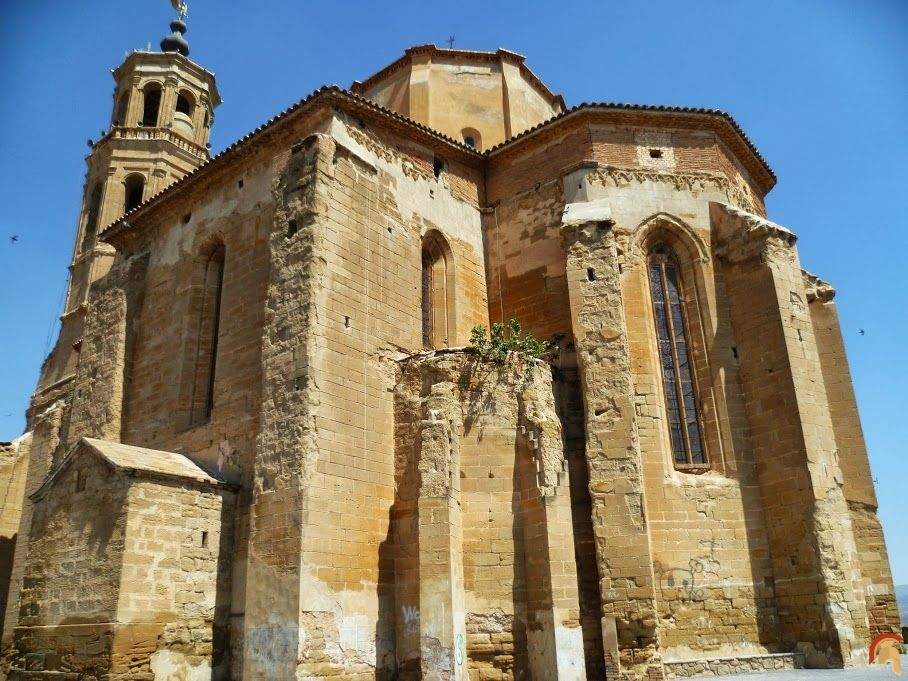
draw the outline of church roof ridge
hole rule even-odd
[[[275,115],[226,147],[197,168],[164,188],[104,228],[99,235],[101,240],[108,240],[129,227],[128,219],[207,174],[214,167],[222,165],[229,158],[247,148],[250,143],[262,134],[308,105],[323,97],[336,96],[420,132],[424,135],[455,148],[459,152],[478,158],[488,158],[556,123],[563,121],[580,112],[600,109],[696,115],[718,117],[728,124],[755,157],[770,179],[767,191],[776,183],[776,175],[767,162],[731,115],[723,110],[693,107],[631,104],[607,102],[582,102],[528,129],[481,153],[451,137],[369,100],[357,93],[333,84],[320,87]]]

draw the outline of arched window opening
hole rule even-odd
[[[176,111],[191,117],[194,107],[194,103],[191,94],[182,90],[177,96]]]
[[[102,185],[99,183],[94,186],[90,195],[87,214],[80,251],[85,252],[93,248],[96,239],[100,210],[102,194]]]
[[[125,191],[124,214],[129,212],[140,205],[143,200],[144,187],[145,181],[143,176],[138,174],[128,176],[125,182]]]
[[[662,242],[650,249],[648,261],[648,275],[655,319],[659,358],[662,372],[664,393],[673,458],[676,465],[706,465],[707,459],[701,432],[696,386],[689,348],[679,263],[671,249]]]
[[[159,111],[161,99],[161,89],[159,85],[153,83],[146,86],[143,91],[143,114],[141,124],[146,127],[155,127],[158,123]]]
[[[113,121],[113,126],[125,126],[128,108],[129,98],[129,92],[123,92],[118,98]]]
[[[481,150],[481,135],[476,129],[470,128],[464,128],[461,133],[464,144],[477,150]]]
[[[437,232],[432,231],[423,239],[422,254],[422,319],[423,345],[427,350],[448,347],[453,339],[454,320],[453,303],[452,267],[450,249],[442,236]]]
[[[219,323],[224,272],[225,250],[223,244],[214,247],[208,257],[201,261],[202,272],[197,280],[201,290],[192,296],[192,307],[191,311],[194,316],[195,342],[191,349],[193,356],[192,390],[190,395],[189,416],[189,425],[194,426],[206,422],[212,415],[214,404],[214,390],[218,345]]]

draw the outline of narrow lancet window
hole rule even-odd
[[[702,440],[695,383],[688,342],[679,264],[672,251],[665,244],[658,244],[649,251],[648,272],[656,326],[659,356],[662,374],[669,431],[674,462],[679,465],[702,465],[706,463],[706,453]]]
[[[191,426],[203,423],[209,419],[213,411],[219,325],[224,269],[224,258],[225,252],[222,245],[214,248],[204,265],[204,270],[201,283],[201,294],[198,298],[196,340],[189,421]]]
[[[442,235],[433,231],[426,235],[423,241],[422,256],[422,318],[423,346],[427,349],[437,349],[449,346],[453,329],[453,293],[450,250]]]
[[[158,123],[160,103],[161,101],[161,87],[153,83],[147,86],[143,91],[144,98],[143,101],[143,115],[141,125],[148,127],[155,127]]]

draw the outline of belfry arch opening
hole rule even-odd
[[[421,304],[423,345],[425,349],[436,349],[449,347],[454,339],[455,316],[454,311],[454,283],[453,260],[451,250],[447,242],[439,232],[432,230],[425,235],[422,242],[422,300]]]
[[[143,114],[141,124],[146,127],[155,127],[158,122],[162,90],[160,86],[156,83],[150,83],[143,89]]]
[[[129,212],[140,205],[143,199],[145,180],[143,176],[139,174],[134,174],[127,177],[124,183],[125,189],[124,214]]]
[[[193,97],[188,91],[182,91],[178,94],[175,111],[191,117],[195,106]]]

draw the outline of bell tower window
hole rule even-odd
[[[678,466],[692,465],[701,466],[708,462],[701,432],[697,394],[689,347],[682,285],[678,260],[672,250],[664,244],[658,243],[650,250],[648,260],[648,275],[653,306],[669,433],[674,463]]]
[[[153,127],[157,126],[161,99],[161,89],[159,85],[155,83],[151,83],[144,88],[143,93],[143,115],[141,124],[146,127]]]
[[[125,185],[125,191],[124,214],[129,212],[140,205],[143,199],[145,181],[143,176],[138,174],[133,174],[126,178]]]

